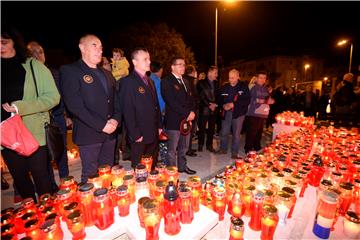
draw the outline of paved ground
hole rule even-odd
[[[234,163],[234,160],[230,158],[230,152],[226,155],[219,155],[211,153],[208,151],[204,150],[204,152],[198,153],[198,157],[187,157],[189,167],[197,171],[197,175],[204,181],[213,177],[217,174],[223,171],[226,166]],[[4,176],[9,183],[11,187],[7,190],[1,190],[1,209],[9,207],[14,207],[13,200],[13,196],[12,179],[9,173],[5,173]],[[81,170],[81,164],[79,159],[74,161],[69,162],[70,175],[74,176],[76,180],[80,180]],[[264,129],[262,141],[262,145],[263,147],[270,143],[272,135],[272,129],[268,130]],[[241,140],[240,147],[241,151],[241,155],[245,155],[243,148],[244,144],[244,135],[242,135]],[[214,148],[217,149],[219,144],[219,139],[215,137],[214,142]],[[120,164],[124,166],[130,166],[130,161],[121,161]],[[189,175],[182,173],[180,176],[180,180],[185,180]],[[55,174],[56,180],[59,184],[58,172],[55,169]],[[194,143],[197,148],[197,142],[195,139]]]

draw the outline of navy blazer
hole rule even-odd
[[[149,83],[152,84],[154,91],[152,95],[150,86],[147,86],[137,73],[133,71],[126,77],[121,79],[120,96],[121,108],[123,112],[123,116],[130,141],[134,142],[142,136],[143,138],[143,143],[148,144],[153,142],[158,139],[158,129],[162,129],[161,115],[156,93],[156,90],[151,79],[149,77]]]
[[[121,118],[120,103],[116,102],[115,79],[110,72],[98,67],[104,74],[106,76],[108,91],[106,92],[100,80],[90,67],[88,67],[81,59],[74,63],[62,66],[60,69],[60,78],[61,88],[65,105],[72,115],[73,119],[73,142],[79,145],[86,145],[104,142],[107,139],[113,139],[116,134],[107,134],[102,131],[108,120],[112,118],[118,121],[119,125],[121,122]]]
[[[248,86],[245,82],[241,81],[239,81],[236,86],[232,87],[229,83],[225,83],[227,84],[223,85],[219,92],[218,102],[219,110],[220,108],[222,114],[221,115],[224,120],[225,118],[225,112],[227,112],[223,109],[223,105],[227,103],[233,102],[234,103],[234,107],[232,110],[228,110],[233,112],[232,118],[234,119],[244,115],[246,114],[248,110],[248,106],[250,102],[251,97],[250,92]],[[231,98],[229,94],[231,90],[236,90],[237,94]]]
[[[175,76],[173,74],[169,74],[168,76],[164,78],[161,82],[161,94],[165,102],[165,128],[168,130],[180,130],[180,122],[188,116],[191,111],[195,111],[195,105],[193,97],[191,95],[191,91],[190,86],[187,80],[183,78],[184,83],[186,86],[187,90],[186,92],[183,85],[179,83]]]

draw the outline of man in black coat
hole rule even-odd
[[[190,89],[190,93],[193,99],[195,108],[195,118],[192,122],[192,130],[190,134],[189,145],[188,152],[187,150],[186,155],[193,157],[197,156],[196,152],[193,148],[192,140],[195,135],[197,130],[197,126],[199,111],[198,112],[199,99],[196,86],[197,86],[198,81],[197,76],[197,72],[194,65],[187,65],[185,71],[185,75],[183,76],[184,80],[188,82]]]
[[[186,153],[188,147],[188,143],[190,135],[184,135],[180,133],[180,129],[181,121],[185,119],[188,121],[194,120],[195,116],[195,106],[192,96],[191,98],[190,86],[182,77],[185,71],[185,60],[181,57],[174,57],[171,62],[171,73],[161,81],[161,94],[165,102],[165,126],[166,132],[169,137],[168,144],[168,151],[166,157],[166,164],[169,166],[177,166],[179,172],[184,172],[188,174],[195,174],[197,171],[192,170],[187,166],[185,153]],[[177,154],[177,162],[176,159],[176,152]]]
[[[213,147],[213,138],[215,131],[216,114],[218,114],[216,100],[219,88],[217,79],[218,75],[218,68],[215,66],[213,66],[208,69],[207,77],[203,80],[199,81],[197,87],[198,92],[200,101],[199,104],[199,124],[198,147],[198,151],[202,151],[205,140],[206,123],[208,124],[206,144],[206,148],[211,152],[215,151]]]
[[[220,133],[220,149],[217,153],[223,154],[227,154],[228,144],[228,135],[232,129],[232,136],[231,157],[235,159],[239,157],[239,151],[240,143],[241,131],[245,116],[247,112],[249,103],[251,98],[249,89],[246,83],[239,81],[239,73],[236,69],[232,69],[229,73],[229,83],[226,83],[220,90],[218,102],[219,108],[221,108],[222,123],[222,127]]]
[[[143,48],[137,48],[131,53],[132,62],[134,65],[134,71],[120,81],[122,81],[120,88],[120,100],[126,127],[131,147],[131,155],[132,165],[133,169],[140,162],[142,154],[151,155],[153,159],[152,169],[156,166],[158,158],[158,137],[162,130],[162,126],[160,110],[155,87],[152,81],[146,74],[150,69],[150,56],[147,50]]]
[[[120,107],[115,100],[116,96],[115,85],[115,80],[110,72],[98,67],[102,57],[102,45],[100,40],[94,35],[86,35],[80,39],[79,47],[81,52],[81,59],[74,63],[62,66],[60,70],[61,86],[64,101],[67,108],[73,116],[73,141],[79,146],[82,169],[81,182],[86,182],[89,176],[97,173],[99,165],[107,164],[111,166],[114,160],[115,136],[113,133],[121,119]]]

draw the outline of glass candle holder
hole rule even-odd
[[[212,194],[212,203],[213,209],[219,216],[219,221],[225,220],[224,219],[224,217],[226,205],[226,192],[224,188],[222,187],[218,187],[218,186],[214,188]]]
[[[225,185],[226,197],[226,203],[228,207],[227,208],[228,213],[231,214],[232,204],[231,200],[235,192],[235,188],[238,187],[237,184],[234,183],[236,179],[232,177],[227,177]],[[232,178],[230,181],[229,178]]]
[[[115,189],[116,188],[120,186],[123,185],[123,178],[125,174],[124,167],[121,165],[115,165],[111,168],[112,181],[112,185]]]
[[[261,232],[260,239],[263,240],[272,240],[279,220],[279,218],[277,214],[277,209],[275,206],[271,205],[264,205],[263,208],[263,214],[261,218]]]
[[[179,189],[180,203],[181,209],[180,220],[182,224],[191,224],[191,223],[193,220],[194,216],[194,212],[192,202],[192,194],[191,190],[187,187],[182,187]]]
[[[124,168],[125,174],[126,175],[133,175],[135,179],[135,172],[133,168],[131,167],[126,167]]]
[[[145,177],[141,177],[136,179],[136,199],[138,199],[145,196],[149,196],[149,186],[147,181]]]
[[[273,205],[274,203],[274,191],[268,189],[263,191],[265,196],[264,197],[264,204],[268,204]]]
[[[64,235],[62,230],[60,226],[54,221],[56,220],[47,220],[40,226],[41,234],[41,239],[54,240],[62,240]]]
[[[262,191],[268,188],[269,186],[269,180],[267,175],[263,173],[262,173],[258,175],[256,179],[256,189]]]
[[[253,185],[249,185],[243,189],[242,199],[243,205],[245,209],[245,213],[243,214],[247,217],[250,217],[251,215],[251,201],[254,190],[255,192],[255,187]]]
[[[245,211],[241,198],[241,194],[239,190],[236,190],[232,197],[232,198],[228,205],[228,212],[235,218],[241,218],[244,213],[244,209]]]
[[[108,190],[104,188],[101,188],[94,191],[93,207],[94,209],[94,218],[95,226],[101,230],[103,230],[111,226],[114,222],[114,210],[112,206],[111,200],[108,193]]]
[[[297,172],[299,173],[298,174],[302,179],[302,183],[300,188],[299,197],[303,197],[306,189],[307,187],[307,181],[308,183],[307,176],[308,172],[304,171],[305,170],[301,170]]]
[[[93,184],[95,189],[103,188],[102,187],[102,177],[101,179],[98,173],[91,175],[88,177],[88,181],[86,182],[91,183]]]
[[[27,198],[22,201],[21,206],[24,208],[25,212],[35,212],[37,211],[35,203],[33,198]]]
[[[61,183],[59,187],[61,189],[70,189],[70,190],[74,195],[77,191],[77,183],[74,178],[73,176],[69,176],[61,179]]]
[[[5,238],[4,237],[4,236],[9,235],[17,235],[16,231],[15,226],[13,223],[9,223],[4,225],[1,227],[1,239]],[[38,223],[38,220],[34,219],[36,220],[29,220],[32,221],[37,221]],[[25,234],[27,234],[27,233],[25,230]],[[24,229],[26,230],[28,229]]]
[[[68,215],[67,217],[68,221],[67,219],[68,228],[72,235],[73,235],[72,239],[75,240],[80,240],[85,239],[86,235],[85,228],[85,222],[82,214],[80,210],[76,210]]]
[[[13,215],[14,211],[14,208],[12,207],[7,207],[9,208],[4,208],[6,209],[1,210],[1,216],[6,215],[4,214],[8,214]]]
[[[151,200],[150,199],[149,197],[143,197],[138,200],[138,206],[137,210],[139,219],[140,226],[143,228],[145,227],[144,224],[144,220],[143,211],[142,207],[143,209],[143,204],[147,201]]]
[[[112,186],[107,190],[109,191],[109,195],[112,203],[112,205],[114,208],[117,207],[117,200],[116,189],[118,189]]]
[[[58,213],[53,213],[49,215],[44,219],[45,220],[41,223],[48,221],[49,220],[54,220],[55,224],[59,226],[60,226],[60,215],[56,214]]]
[[[166,180],[166,165],[160,162],[159,162],[156,167],[155,169],[159,171],[159,180]]]
[[[165,232],[169,235],[175,235],[181,231],[180,221],[181,207],[180,202],[178,198],[178,193],[176,187],[172,181],[170,181],[166,187],[164,196],[164,200],[163,204],[164,208],[163,212],[165,229],[164,227]]]
[[[331,179],[330,179],[334,186],[335,187],[339,187],[341,182],[342,182],[342,174],[339,172],[334,171],[334,172],[331,173]]]
[[[123,186],[119,186],[116,190],[117,201],[117,205],[120,217],[124,217],[129,215],[130,205],[130,199],[128,189],[129,188],[125,185],[121,185]]]
[[[133,175],[125,175],[123,179],[124,181],[124,186],[125,184],[128,188],[129,195],[130,199],[130,204],[134,203],[136,201],[135,190],[136,192],[135,186],[136,188],[135,179]]]
[[[156,187],[156,183],[159,179],[160,178],[159,171],[155,169],[155,170],[150,171],[148,177],[147,182],[148,180],[149,189],[149,193],[150,197],[154,198],[154,195]]]
[[[86,227],[89,227],[94,225],[93,208],[93,193],[95,189],[93,184],[91,183],[86,183],[82,185],[81,185],[78,190],[78,196],[79,200],[83,207],[86,211],[83,212],[83,215]]]
[[[176,166],[169,166],[167,167],[166,168],[166,172],[165,170],[166,175],[166,179],[168,183],[169,182],[171,181],[175,184],[177,184],[179,177],[179,175],[178,170]]]
[[[150,172],[152,168],[153,159],[151,155],[142,155],[140,163],[141,162],[146,168],[147,172]]]
[[[154,197],[157,201],[159,204],[159,208],[161,211],[162,214],[163,212],[163,203],[165,191],[167,182],[164,180],[160,180],[156,182],[155,196]]]
[[[40,220],[42,221],[48,216],[52,214],[56,213],[56,210],[54,206],[46,206],[48,207],[43,207],[45,208],[41,211],[41,215]]]
[[[345,215],[348,210],[353,199],[353,195],[352,197],[353,191],[353,184],[347,182],[343,182],[341,183],[340,184],[340,192],[341,190],[340,201],[339,214],[343,216]]]
[[[316,190],[317,194],[318,197],[319,193],[319,192],[327,190],[333,187],[333,185],[330,180],[324,179],[322,180],[321,181],[319,186]]]
[[[145,165],[141,163],[140,163],[136,166],[135,171],[135,176],[136,180],[139,178],[143,178],[147,179],[148,175],[148,172]]]
[[[345,216],[344,221],[344,231],[345,235],[351,239],[360,239],[360,217],[356,213],[352,211],[348,211]]]
[[[354,181],[354,190],[353,194],[354,202],[354,208],[355,208],[354,210],[357,215],[360,215],[360,175],[358,179],[357,177]]]
[[[189,176],[188,179],[187,183],[188,185],[191,189],[192,195],[191,194],[192,204],[194,212],[198,212],[200,209],[200,197],[202,190],[201,181],[200,177],[196,176]]]
[[[285,186],[285,175],[281,173],[277,173],[272,179],[272,182],[277,188],[279,190],[283,187]]]
[[[319,198],[315,216],[315,219],[313,229],[313,233],[317,236],[321,238],[327,239],[330,235],[331,227],[335,219],[337,210],[338,204],[339,195],[334,192],[335,191],[326,190],[319,193]]]
[[[1,227],[8,224],[13,223],[14,223],[14,219],[12,214],[8,213],[4,213],[6,214],[2,214],[1,217]]]
[[[77,210],[81,210],[81,208],[78,202],[71,202],[71,203],[64,205],[63,213],[66,221],[66,217],[71,213]]]
[[[296,204],[297,199],[295,194],[295,190],[293,188],[287,187],[283,187],[282,190],[283,191],[289,194],[290,196],[290,200],[291,206],[288,216],[288,218],[291,218]]]
[[[160,217],[158,207],[154,202],[150,201],[147,201],[143,204],[142,211],[143,209],[144,225],[146,233],[146,240],[158,240],[159,238],[159,233],[158,235],[160,224],[161,219]]]
[[[244,227],[244,223],[241,218],[239,218],[232,216],[231,219],[230,231],[230,235],[229,240],[243,240]]]
[[[102,188],[108,188],[110,187],[112,178],[111,173],[111,166],[107,164],[103,164],[98,167],[98,172],[100,177],[102,181]]]
[[[286,225],[286,221],[291,208],[291,195],[283,191],[279,191],[277,195],[277,199],[276,200],[275,205],[278,210],[279,222],[280,225]]]
[[[253,230],[256,231],[260,231],[261,229],[261,213],[263,205],[263,201],[265,196],[263,192],[261,191],[257,191],[253,193],[251,201],[251,207],[250,205],[251,211],[251,218],[249,223],[249,227]]]

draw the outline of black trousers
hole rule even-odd
[[[246,138],[245,141],[245,153],[249,153],[248,152],[253,150],[257,151],[261,150],[261,139],[265,120],[267,119],[263,118],[250,116],[247,116]]]
[[[159,144],[157,139],[154,142],[147,144],[140,142],[141,143],[133,142],[131,144],[131,164],[132,168],[136,167],[138,163],[140,163],[142,155],[151,155],[153,159],[152,168],[153,169],[154,169],[158,161]]]
[[[19,155],[14,151],[7,149],[3,149],[2,153],[4,160],[7,165],[11,175],[14,180],[14,183],[19,193],[23,199],[31,197],[36,201],[35,190],[39,196],[46,193],[51,193],[51,184],[49,180],[47,165],[48,159],[47,146],[41,146],[38,150],[29,157],[26,157]],[[33,182],[30,177],[30,172],[33,180]]]
[[[199,147],[202,147],[204,145],[205,139],[205,130],[207,134],[206,145],[208,147],[212,147],[213,145],[213,138],[215,131],[216,116],[215,114],[207,115],[202,115],[202,113],[199,117],[199,126],[198,143]],[[206,124],[208,124],[207,132],[206,130]]]

